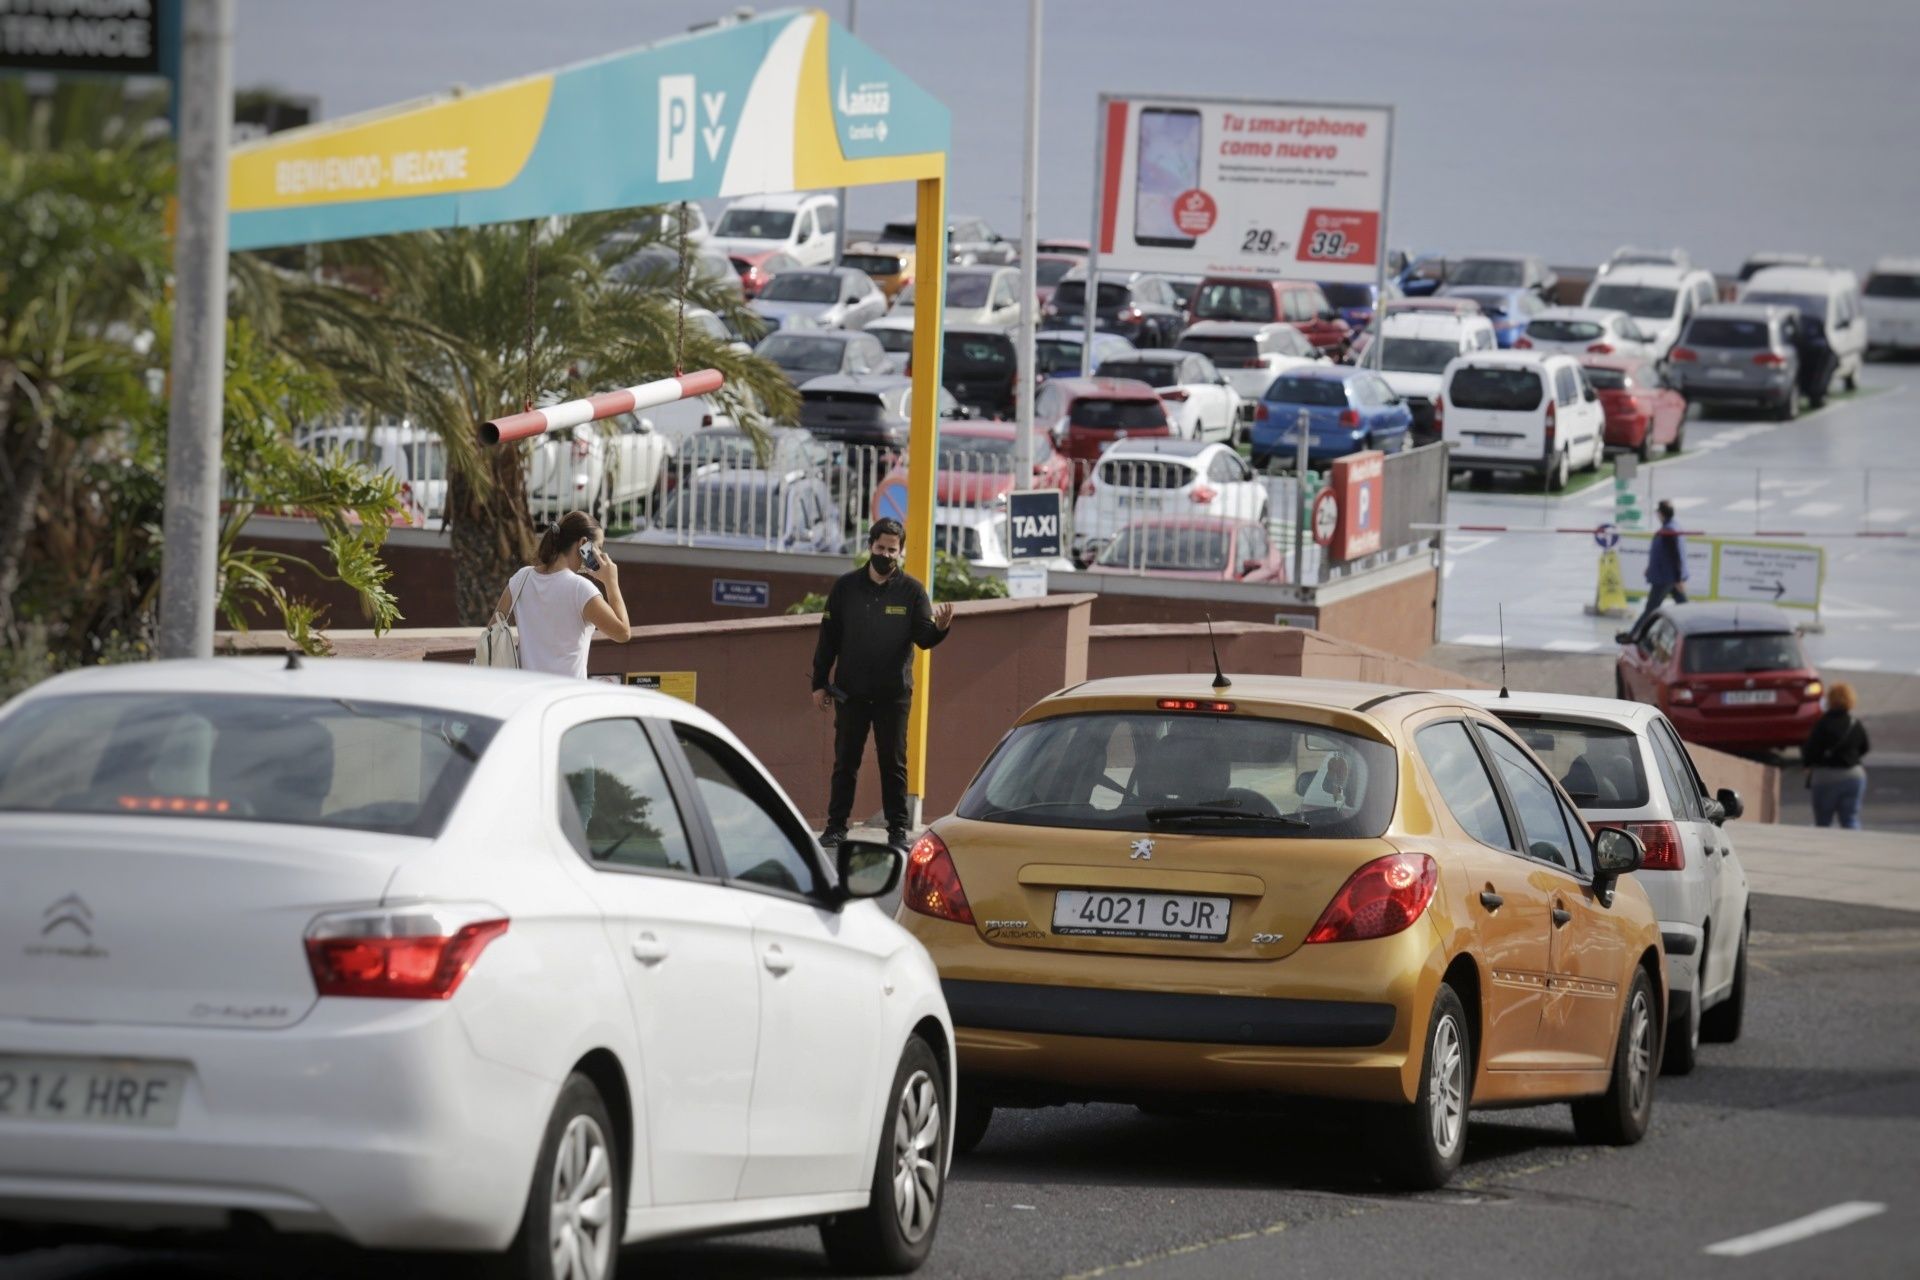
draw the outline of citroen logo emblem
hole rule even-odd
[[[1155,841],[1151,838],[1141,838],[1132,842],[1129,856],[1131,860],[1152,860]]]
[[[71,926],[90,939],[92,935],[91,923],[92,911],[77,893],[71,893],[52,904],[43,913],[42,937],[48,936],[63,925]]]

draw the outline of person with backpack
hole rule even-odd
[[[618,643],[629,639],[631,628],[615,562],[603,552],[605,531],[589,513],[574,510],[546,528],[537,547],[536,562],[513,573],[497,604],[495,616],[480,644],[492,653],[485,665],[515,665],[525,670],[586,678],[591,640],[596,629]],[[518,623],[517,656],[510,635],[499,637],[509,621]]]
[[[1844,829],[1861,829],[1861,810],[1867,786],[1867,772],[1861,762],[1871,749],[1866,727],[1853,715],[1857,701],[1853,686],[1842,681],[1829,687],[1825,710],[1812,729],[1801,753],[1817,827],[1828,827],[1835,824]]]

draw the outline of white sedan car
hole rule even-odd
[[[1585,354],[1638,356],[1658,358],[1655,339],[1640,327],[1633,317],[1624,311],[1598,308],[1565,306],[1547,308],[1532,318],[1524,335],[1514,340],[1514,349],[1579,356]]]
[[[1620,826],[1641,839],[1646,859],[1636,875],[1660,918],[1671,995],[1662,1069],[1673,1075],[1693,1070],[1700,1040],[1731,1042],[1740,1036],[1746,997],[1749,884],[1723,823],[1742,816],[1741,797],[1729,788],[1710,796],[1681,739],[1665,716],[1651,705],[1608,699],[1545,693],[1498,694],[1479,690],[1457,692],[1502,717],[1554,772],[1591,826]]]
[[[1191,440],[1233,442],[1242,413],[1242,403],[1238,392],[1207,356],[1181,349],[1152,349],[1102,361],[1095,376],[1140,380],[1155,388],[1164,403],[1174,435]]]
[[[1230,445],[1163,437],[1118,440],[1103,452],[1074,508],[1073,545],[1076,554],[1091,559],[1130,522],[1149,516],[1207,516],[1268,522],[1270,501],[1267,485]]]
[[[863,1272],[912,1270],[932,1246],[945,1181],[954,1081],[951,1022],[927,953],[872,902],[897,880],[901,858],[879,845],[845,844],[830,864],[777,784],[718,720],[677,698],[581,681],[452,665],[274,658],[99,667],[41,683],[0,713],[0,935],[11,949],[0,974],[0,1221],[216,1229],[250,1221],[379,1248],[492,1252],[516,1276],[597,1280],[614,1274],[620,1242],[797,1220],[817,1220],[832,1260]]]
[[[656,508],[664,496],[664,484],[675,447],[674,437],[656,430],[650,418],[629,415],[583,424],[563,433],[537,439],[528,458],[529,508],[536,519],[555,520],[574,509],[604,514],[645,501]]]

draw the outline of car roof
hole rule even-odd
[[[1196,457],[1212,449],[1226,447],[1215,441],[1204,441],[1170,437],[1135,437],[1118,441],[1102,453],[1101,461],[1132,455],[1151,455],[1185,457]]]
[[[1189,326],[1183,332],[1182,337],[1195,336],[1255,337],[1285,327],[1292,327],[1281,322],[1209,320],[1200,320]]]
[[[1605,720],[1625,726],[1637,727],[1653,720],[1659,713],[1657,708],[1649,704],[1610,698],[1535,691],[1513,691],[1503,696],[1502,691],[1487,689],[1457,689],[1448,693],[1497,713],[1504,711],[1562,713]]]
[[[1764,268],[1753,275],[1743,286],[1743,293],[1778,289],[1823,293],[1838,284],[1844,283],[1851,273],[1835,268],[1782,265]]]
[[[1533,322],[1554,319],[1603,321],[1609,318],[1627,314],[1616,308],[1577,306],[1554,306],[1545,309],[1533,316]],[[1609,281],[1614,278],[1610,272]]]
[[[943,337],[956,334],[979,336],[992,336],[1004,338],[1011,344],[1012,338],[1010,331],[1004,327],[977,323],[945,323],[942,328]]]
[[[1362,373],[1373,373],[1370,367],[1343,365],[1329,365],[1315,364],[1284,370],[1278,378],[1325,380],[1345,382]]]
[[[1524,262],[1532,261],[1540,255],[1518,252],[1474,252],[1460,255],[1449,260],[1457,262],[1476,261]]]
[[[843,344],[852,341],[863,334],[864,330],[852,330],[831,328],[777,329],[765,335],[762,342],[778,337],[805,338],[822,338]]]
[[[1010,269],[1003,265],[967,265],[967,266],[951,266],[946,273],[948,279],[966,276],[993,276]]]
[[[1016,439],[1017,424],[999,419],[942,419],[938,426],[938,435],[992,439]]]
[[[1050,385],[1063,388],[1070,397],[1081,398],[1098,396],[1110,398],[1160,401],[1157,391],[1146,383],[1131,379],[1096,377],[1049,378]]]
[[[1694,318],[1716,318],[1762,320],[1791,313],[1790,309],[1778,304],[1744,303],[1717,303],[1705,304],[1695,310]]]
[[[1877,273],[1920,274],[1920,257],[1883,257],[1874,263],[1872,270]]]
[[[1510,299],[1516,295],[1533,292],[1530,288],[1525,286],[1485,285],[1446,285],[1446,296],[1473,299],[1493,298]]]
[[[1420,338],[1435,338],[1456,339],[1469,321],[1477,320],[1483,324],[1489,323],[1484,316],[1459,314],[1452,312],[1435,310],[1417,311],[1389,311],[1383,321],[1383,331],[1390,336]]]
[[[1111,697],[1172,697],[1259,703],[1269,706],[1301,705],[1351,711],[1368,711],[1373,704],[1396,701],[1395,716],[1435,705],[1461,705],[1449,692],[1440,692],[1353,681],[1310,679],[1286,676],[1231,673],[1231,688],[1217,691],[1206,671],[1109,677],[1087,681],[1049,696],[1034,707],[1061,707],[1085,700]]]
[[[1683,635],[1712,632],[1735,632],[1777,633],[1797,631],[1796,623],[1785,611],[1773,605],[1747,603],[1703,602],[1697,603],[1664,605],[1660,611],[1674,623]]]
[[[807,203],[823,199],[831,201],[833,197],[816,193],[789,193],[783,194],[745,196],[729,202],[727,209],[760,209],[790,211],[797,211]]]
[[[1623,372],[1630,372],[1642,370],[1654,362],[1650,357],[1638,354],[1608,355],[1581,353],[1574,358],[1584,367],[1615,370]]]
[[[1196,353],[1174,348],[1162,348],[1158,349],[1138,349],[1134,352],[1117,358],[1123,360],[1149,363],[1176,364],[1193,357]]]
[[[1506,350],[1495,350],[1467,352],[1455,358],[1452,364],[1463,366],[1472,365],[1503,367],[1540,367],[1550,361],[1569,360],[1569,356],[1559,353]]]
[[[1612,284],[1677,286],[1690,277],[1699,273],[1697,269],[1666,264],[1634,264],[1620,266],[1609,271],[1600,283]]]

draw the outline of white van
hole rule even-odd
[[[1719,300],[1714,276],[1703,270],[1667,265],[1617,267],[1596,278],[1582,301],[1584,307],[1623,311],[1632,317],[1645,335],[1655,358],[1665,358],[1697,308]]]
[[[1496,471],[1519,471],[1542,475],[1551,490],[1564,490],[1572,470],[1596,470],[1604,454],[1604,412],[1578,361],[1567,355],[1493,351],[1459,357],[1448,364],[1442,376],[1441,400],[1437,408],[1442,438],[1449,446],[1450,471],[1475,477]]]
[[[834,195],[815,193],[795,194],[745,197],[730,204],[715,223],[704,247],[725,256],[746,255],[783,251],[804,266],[830,265],[835,261],[838,232],[838,203]]]
[[[1383,321],[1384,346],[1378,354],[1380,373],[1391,389],[1407,403],[1413,415],[1413,444],[1426,444],[1440,438],[1435,416],[1444,372],[1454,359],[1477,352],[1496,350],[1497,342],[1491,322],[1483,315],[1461,315],[1432,311],[1388,312]],[[1374,354],[1370,352],[1355,363],[1370,365]]]
[[[1744,303],[1779,305],[1795,309],[1801,316],[1821,321],[1836,360],[1833,377],[1843,382],[1847,390],[1855,390],[1868,345],[1868,322],[1861,307],[1857,277],[1850,270],[1827,268],[1771,267],[1758,272],[1742,287],[1738,300]]]
[[[1864,286],[1862,308],[1870,326],[1870,349],[1899,353],[1920,350],[1920,258],[1884,258],[1876,263]]]

